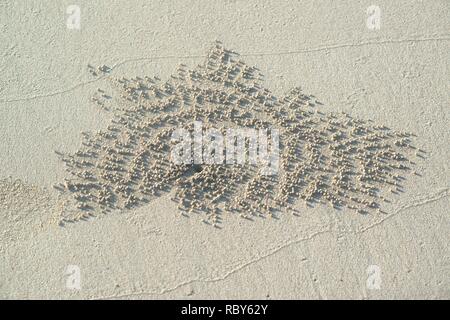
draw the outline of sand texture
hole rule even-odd
[[[449,3],[445,1],[378,1],[381,14],[379,28],[371,29],[366,22],[372,3],[364,1],[234,1],[127,1],[57,3],[50,1],[5,2],[0,5],[0,122],[0,298],[99,299],[229,299],[450,299],[449,139],[450,67]],[[194,130],[200,122],[202,135],[213,131],[226,135],[228,128],[269,129],[270,147],[275,146],[275,132],[279,132],[279,159],[276,174],[267,174],[262,167],[248,164],[173,164],[173,134],[177,129]],[[80,24],[74,27],[69,17],[74,15],[80,7]]]

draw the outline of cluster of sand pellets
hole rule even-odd
[[[303,95],[298,87],[279,99],[262,86],[262,76],[256,68],[246,65],[237,54],[226,49],[217,42],[207,56],[206,61],[191,71],[181,64],[175,75],[165,82],[153,77],[111,79],[118,91],[108,94],[99,88],[93,99],[100,106],[113,109],[116,114],[107,129],[94,133],[84,133],[81,148],[74,154],[60,155],[72,177],[55,186],[70,199],[73,209],[63,213],[62,221],[74,221],[117,209],[127,209],[148,203],[154,198],[169,193],[182,215],[199,217],[205,223],[219,227],[225,215],[235,213],[248,220],[260,217],[277,217],[284,212],[301,213],[295,207],[298,201],[303,201],[309,206],[325,202],[337,209],[347,207],[359,213],[382,212],[382,204],[389,201],[389,196],[402,191],[402,182],[407,174],[413,173],[411,156],[421,156],[423,151],[413,146],[410,133],[395,131],[368,121],[353,118],[346,114],[324,114],[312,96]],[[261,175],[257,167],[249,164],[187,164],[177,165],[170,159],[173,131],[179,128],[192,128],[194,121],[201,121],[205,128],[216,128],[222,131],[228,128],[277,128],[280,133],[280,158],[278,175]]]

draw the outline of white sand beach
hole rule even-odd
[[[449,143],[450,66],[450,4],[447,0],[429,1],[372,1],[358,0],[336,1],[244,1],[238,0],[216,1],[29,1],[4,1],[0,5],[0,285],[1,299],[450,299],[450,287]],[[73,178],[58,154],[74,154],[82,147],[83,135],[106,130],[117,118],[120,96],[114,87],[117,80],[157,76],[163,83],[174,75],[181,64],[194,71],[203,62],[217,41],[237,54],[244,65],[254,67],[263,75],[262,85],[278,98],[297,87],[306,95],[317,100],[315,117],[337,113],[364,120],[372,126],[384,126],[393,132],[412,133],[411,170],[401,182],[403,188],[381,187],[390,197],[379,209],[362,214],[345,206],[338,209],[322,203],[312,206],[300,200],[294,204],[297,214],[286,211],[277,216],[244,220],[239,214],[223,213],[220,227],[212,227],[196,215],[183,216],[173,198],[173,191],[126,210],[119,207],[81,219],[64,219],[69,191],[61,193],[57,188]],[[104,93],[105,106],[91,99]],[[97,70],[97,66],[105,66],[105,72]]]

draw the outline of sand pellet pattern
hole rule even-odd
[[[413,145],[414,133],[396,131],[369,120],[358,119],[344,113],[325,113],[315,97],[306,95],[298,88],[294,88],[284,96],[276,97],[263,85],[262,76],[256,67],[249,66],[241,60],[238,54],[224,48],[218,41],[209,52],[204,63],[191,70],[184,65],[179,66],[176,73],[164,82],[155,77],[110,78],[116,89],[113,93],[99,88],[92,98],[94,105],[110,110],[115,116],[107,128],[96,133],[84,133],[80,149],[73,154],[58,153],[71,177],[54,186],[67,198],[67,205],[61,215],[61,222],[76,221],[117,209],[127,209],[148,204],[155,198],[167,194],[178,204],[180,215],[197,217],[206,224],[220,228],[227,214],[239,214],[243,219],[278,218],[287,213],[302,215],[297,203],[302,202],[311,207],[327,203],[334,210],[349,208],[360,214],[383,214],[383,204],[403,190],[402,183],[408,175],[420,175],[414,171],[415,159],[423,157],[424,151]],[[178,128],[192,129],[194,120],[202,122],[204,128],[215,128],[223,133],[228,128],[277,129],[280,133],[280,158],[278,175],[263,175],[254,165],[200,164],[175,164],[171,161],[172,133]],[[110,68],[103,66],[91,74],[108,73]]]

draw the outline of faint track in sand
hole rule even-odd
[[[450,35],[443,35],[440,37],[423,37],[407,39],[398,39],[372,40],[355,43],[350,43],[336,44],[295,50],[270,52],[248,53],[239,54],[242,57],[273,56],[291,55],[334,50],[346,48],[355,48],[373,45],[402,44],[407,43],[435,42],[450,41]],[[116,63],[110,68],[110,72],[94,79],[76,84],[68,88],[49,93],[35,95],[27,97],[0,99],[0,103],[8,103],[33,100],[43,98],[51,97],[64,94],[73,91],[86,85],[94,83],[107,78],[111,76],[113,71],[119,67],[128,63],[134,62],[171,59],[193,59],[206,58],[206,55],[196,54],[191,55],[167,55],[148,57],[126,59]]]
[[[142,296],[155,295],[161,295],[175,291],[185,286],[197,283],[213,283],[222,281],[236,273],[248,267],[274,255],[285,249],[300,243],[314,239],[320,235],[333,232],[332,228],[324,228],[324,229],[316,232],[309,236],[295,239],[284,243],[272,249],[265,254],[254,258],[236,267],[221,275],[212,278],[196,279],[187,280],[174,286],[157,291],[151,291],[135,292],[115,295],[95,297],[91,298],[92,300],[101,299],[118,299]],[[445,188],[431,194],[417,197],[417,200],[402,205],[394,212],[385,218],[359,230],[341,232],[341,234],[360,234],[365,232],[384,223],[391,218],[411,208],[417,208],[440,200],[450,196],[450,188]]]

